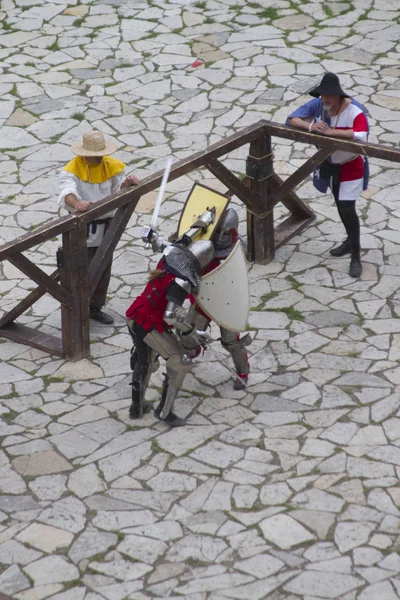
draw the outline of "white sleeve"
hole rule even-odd
[[[69,194],[73,194],[78,200],[82,200],[82,199],[78,191],[78,178],[73,174],[67,171],[62,170],[60,174],[59,181],[59,189],[60,193],[58,199],[59,208],[63,208],[69,212],[74,210],[65,203],[65,197]]]
[[[121,185],[125,178],[125,174],[123,170],[122,172],[117,175],[113,176],[111,179],[111,194],[115,194],[116,192],[120,191],[121,187]]]
[[[357,141],[363,142],[367,142],[368,138],[368,132],[364,131],[354,131],[353,134],[353,139]]]

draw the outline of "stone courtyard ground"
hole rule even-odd
[[[314,224],[279,250],[268,266],[248,265],[252,308],[249,320],[251,377],[246,392],[233,392],[231,365],[221,346],[199,358],[177,401],[177,413],[189,416],[186,428],[172,431],[148,414],[141,422],[128,421],[130,340],[124,322],[124,311],[141,288],[155,259],[139,240],[140,229],[149,223],[154,194],[140,204],[115,253],[108,306],[115,318],[114,328],[91,323],[91,359],[74,364],[2,339],[0,346],[0,437],[0,591],[20,600],[145,600],[153,598],[200,600],[394,600],[400,597],[400,366],[400,233],[400,171],[396,164],[372,159],[370,188],[358,202],[362,221],[363,275],[359,281],[348,277],[348,259],[333,259],[328,252],[344,235],[331,195],[319,196],[308,181],[297,192],[318,213]],[[62,0],[2,0],[0,11],[0,168],[1,180],[0,243],[7,242],[57,216],[57,172],[71,157],[70,144],[95,127],[119,143],[116,157],[127,163],[127,172],[143,177],[163,168],[167,157],[184,158],[262,118],[282,122],[328,69],[339,74],[344,88],[369,107],[372,142],[398,145],[400,129],[400,0],[360,0],[336,2],[273,0],[209,0],[192,3],[186,0],[85,0],[70,4]],[[196,179],[223,192],[221,185],[205,170],[171,182],[161,210],[161,230],[168,235],[174,230],[185,198]],[[9,311],[34,285],[9,263],[3,263],[0,282],[1,312]],[[19,320],[49,333],[60,335],[60,305],[46,296]],[[315,149],[275,139],[273,164],[283,178],[293,172]],[[26,254],[49,273],[54,269],[58,240],[52,240]],[[238,173],[244,173],[247,147],[224,158],[223,163]],[[148,399],[159,398],[162,370],[152,378]],[[234,198],[243,234],[245,230],[245,210]]]

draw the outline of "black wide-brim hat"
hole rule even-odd
[[[310,95],[314,97],[319,97],[323,94],[339,96],[347,98],[351,97],[343,91],[340,84],[339,77],[335,73],[327,72],[323,77],[320,84],[309,92]]]

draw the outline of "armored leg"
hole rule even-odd
[[[191,359],[185,355],[180,356],[175,354],[168,359],[166,364],[167,370],[167,374],[164,382],[162,398],[160,404],[156,410],[156,417],[159,413],[160,418],[173,425],[176,425],[176,416],[173,412],[174,403],[178,393],[183,383],[186,373],[192,369],[193,363]],[[180,422],[179,425],[185,424],[184,422]],[[184,421],[182,418],[180,421]]]
[[[163,332],[151,331],[144,339],[145,343],[152,348],[166,360],[166,369],[167,371],[163,386],[163,390],[161,400],[159,405],[155,411],[155,416],[160,419],[173,426],[185,425],[185,419],[182,419],[173,413],[174,403],[185,376],[193,367],[193,362],[184,352],[182,347],[175,335],[169,332]]]
[[[145,395],[151,374],[157,370],[159,363],[157,359],[157,354],[153,349],[149,348],[139,336],[137,336],[131,326],[128,326],[134,345],[131,352],[132,386],[132,403],[129,412],[130,418],[134,419],[141,418],[143,415],[151,410],[151,403],[144,403]]]
[[[247,386],[248,375],[250,370],[246,348],[251,342],[251,338],[249,334],[247,334],[242,338],[236,333],[221,327],[220,329],[222,346],[231,354],[238,377],[235,382],[234,387],[235,390],[243,389]]]

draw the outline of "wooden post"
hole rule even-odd
[[[88,276],[87,229],[85,224],[78,220],[76,228],[63,234],[63,246],[59,258],[60,279],[62,285],[72,294],[72,309],[62,304],[61,305],[63,355],[70,361],[77,361],[90,355],[89,319]]]
[[[268,134],[265,134],[250,143],[250,152],[247,160],[246,169],[247,178],[250,179],[250,188],[254,194],[253,197],[259,197],[257,209],[256,213],[266,216],[259,217],[251,212],[247,211],[247,220],[248,260],[256,262],[258,264],[266,264],[272,260],[275,252],[274,233],[273,204],[269,202],[269,184],[268,179],[272,175],[273,171],[271,136]]]

